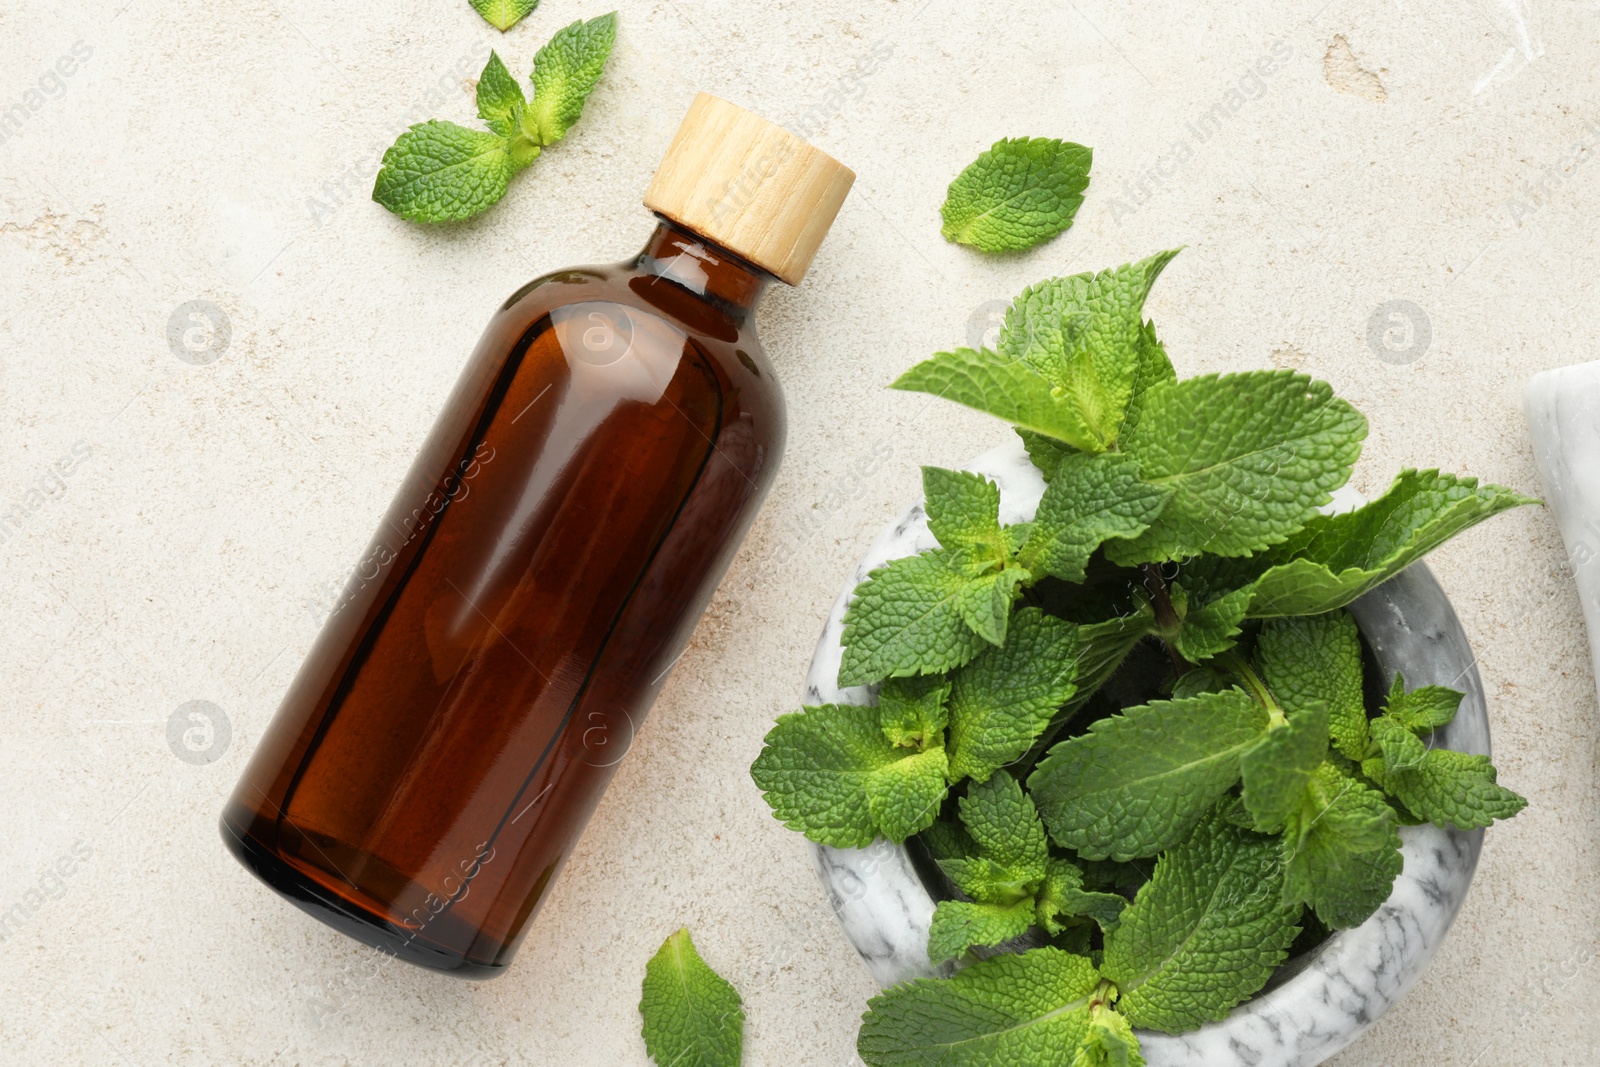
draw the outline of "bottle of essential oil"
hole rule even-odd
[[[660,221],[638,257],[618,265],[561,270],[524,285],[500,307],[232,796],[220,822],[229,849],[269,886],[327,924],[417,964],[477,979],[505,968],[731,559],[774,477],[786,431],[780,391],[754,332],[754,307],[771,279],[799,283],[853,182],[853,172],[788,132],[704,93],[695,100],[644,200]]]

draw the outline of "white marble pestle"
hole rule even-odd
[[[1600,556],[1600,361],[1546,371],[1531,377],[1524,390],[1525,404],[1536,464],[1545,489],[1545,498],[1559,526],[1576,583],[1591,648],[1591,658],[1600,677],[1600,565],[1588,566]]]

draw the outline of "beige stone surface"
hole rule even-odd
[[[1437,465],[1538,492],[1520,407],[1520,385],[1534,372],[1596,355],[1600,10],[1531,0],[1297,0],[1226,5],[1060,0],[1030,3],[622,0],[618,50],[580,125],[479,221],[437,231],[399,222],[367,200],[378,154],[407,120],[471,117],[470,85],[491,45],[520,73],[553,29],[606,8],[552,0],[502,37],[459,0],[357,5],[278,0],[232,5],[109,0],[0,6],[0,114],[23,107],[0,152],[0,512],[15,514],[0,550],[0,911],[33,905],[0,950],[0,1061],[99,1064],[644,1064],[636,1007],[644,960],[681,923],[746,997],[748,1064],[848,1065],[869,981],[821,898],[804,842],[772,821],[746,773],[772,717],[794,705],[812,644],[849,565],[917,489],[917,463],[956,464],[1005,438],[996,421],[882,386],[912,361],[982,331],[987,313],[1032,281],[1185,245],[1149,307],[1182,374],[1288,365],[1330,380],[1373,424],[1355,485],[1375,494],[1399,467]],[[808,134],[860,177],[803,287],[771,294],[759,321],[790,398],[789,455],[765,510],[509,975],[480,985],[374,962],[375,956],[274,899],[225,854],[213,826],[221,804],[494,307],[542,271],[631,255],[651,227],[638,201],[687,104],[702,88]],[[1480,655],[1503,780],[1532,801],[1524,815],[1490,831],[1473,891],[1449,940],[1413,993],[1336,1064],[1592,1064],[1600,1046],[1595,685],[1554,522],[1526,508],[1469,534],[1432,558]],[[1043,249],[990,260],[940,239],[937,209],[949,179],[994,139],[1060,135],[1095,147],[1094,179],[1075,228]],[[214,703],[232,728],[220,760],[187,764],[168,747],[167,719],[192,699]],[[203,366],[175,358],[168,320],[195,299],[223,309],[230,333],[221,357]],[[1378,312],[1407,300],[1427,319],[1428,345]]]

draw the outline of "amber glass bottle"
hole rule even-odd
[[[564,270],[527,284],[500,307],[231,798],[220,823],[232,853],[271,887],[326,923],[409,961],[467,977],[490,977],[505,968],[745,533],[774,475],[785,437],[781,395],[754,332],[753,308],[772,276],[798,284],[854,178],[836,161],[765,121],[703,93],[695,102],[644,201],[661,221],[638,258],[615,266]]]

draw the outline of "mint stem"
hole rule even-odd
[[[1270,726],[1286,725],[1286,715],[1282,707],[1272,695],[1261,678],[1237,652],[1230,651],[1219,657],[1219,662],[1230,672],[1244,682],[1246,687],[1268,712]]]
[[[1146,563],[1141,565],[1145,588],[1150,594],[1158,630],[1163,634],[1172,634],[1178,631],[1182,624],[1171,601],[1166,582],[1160,571],[1159,563]],[[1162,643],[1172,661],[1176,674],[1180,677],[1193,668],[1166,638],[1162,637]]]

